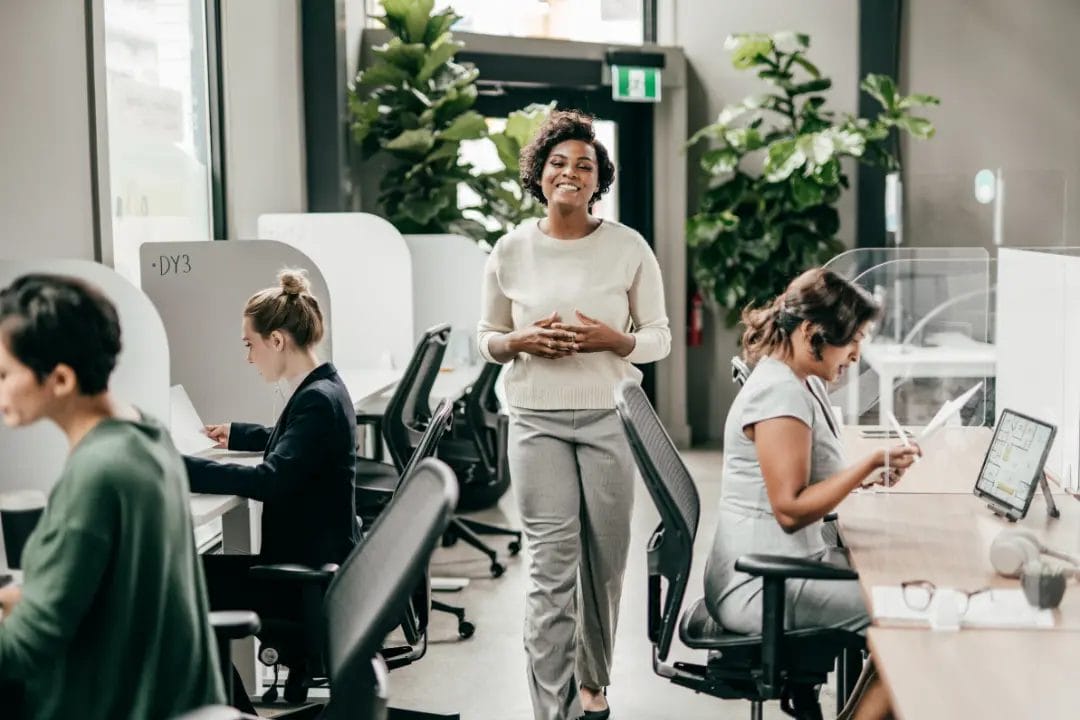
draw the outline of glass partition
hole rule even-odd
[[[993,422],[992,387],[995,370],[995,353],[991,329],[992,285],[989,253],[983,249],[964,248],[962,252],[885,251],[900,256],[870,265],[871,261],[885,256],[878,250],[852,252],[844,261],[852,268],[866,267],[849,278],[876,298],[884,311],[863,345],[859,367],[850,367],[833,389],[833,403],[843,408],[846,423],[888,425],[890,412],[903,426],[924,426],[931,422],[945,403],[970,393],[956,413],[951,414],[949,423],[980,426]]]

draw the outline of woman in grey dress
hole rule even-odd
[[[843,552],[822,537],[823,517],[834,510],[851,491],[867,484],[897,481],[919,453],[918,447],[898,446],[873,453],[850,465],[844,458],[838,423],[830,408],[825,383],[836,381],[850,364],[857,368],[860,345],[881,309],[867,293],[828,270],[812,269],[799,276],[768,306],[744,312],[743,352],[754,369],[731,407],[725,427],[723,475],[719,523],[705,573],[705,596],[712,616],[728,630],[743,633],[760,632],[762,611],[762,581],[733,569],[736,558],[749,553],[768,553],[848,564]],[[862,633],[870,621],[857,582],[800,580],[786,584],[785,623],[789,629],[830,626]],[[864,689],[854,718],[889,717],[889,702],[883,687],[874,680]]]

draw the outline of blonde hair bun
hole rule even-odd
[[[278,274],[278,279],[282,292],[287,295],[292,295],[299,296],[310,292],[310,283],[308,279],[306,270],[300,269],[282,269]]]

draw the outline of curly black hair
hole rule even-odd
[[[521,152],[519,164],[521,185],[544,206],[547,202],[542,190],[541,180],[544,166],[553,147],[567,140],[580,140],[592,145],[596,153],[598,169],[598,187],[589,202],[589,210],[611,186],[615,178],[615,168],[605,147],[596,137],[593,127],[593,117],[579,111],[553,111],[533,139]]]

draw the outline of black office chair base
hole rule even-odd
[[[458,621],[458,635],[463,640],[471,638],[475,632],[475,625],[465,619],[466,615],[465,609],[461,607],[452,605],[435,600],[431,600],[431,606],[432,610],[439,611],[454,615]]]
[[[504,574],[506,567],[499,562],[497,552],[480,538],[478,534],[493,534],[510,535],[516,538],[509,546],[512,556],[521,550],[521,532],[507,529],[456,516],[452,520],[443,539],[443,545],[447,547],[453,545],[459,538],[485,555],[491,560],[490,571],[493,578],[497,578]]]

